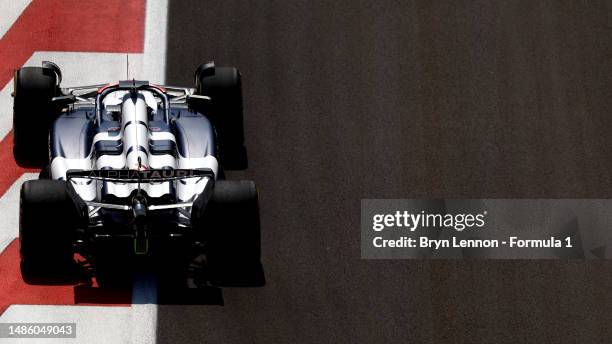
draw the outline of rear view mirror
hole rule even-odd
[[[204,109],[212,103],[212,99],[210,97],[201,95],[188,95],[186,98],[186,102],[187,102],[189,106],[195,109]]]

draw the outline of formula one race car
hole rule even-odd
[[[99,284],[111,285],[130,277],[130,265],[141,257],[158,262],[176,273],[185,272],[197,256],[207,284],[220,286],[241,285],[258,286],[264,283],[260,259],[260,231],[257,189],[252,181],[229,181],[224,178],[224,170],[247,169],[247,158],[244,143],[241,78],[237,68],[215,66],[212,62],[201,65],[195,72],[195,88],[188,88],[154,85],[146,81],[128,80],[112,84],[61,88],[61,70],[53,63],[45,61],[41,67],[24,67],[16,71],[14,77],[14,158],[20,167],[41,168],[40,179],[25,182],[21,187],[19,232],[22,276],[27,283],[39,283],[62,276],[78,267],[87,267],[97,278]]]

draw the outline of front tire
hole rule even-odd
[[[48,142],[49,128],[55,115],[59,110],[52,103],[52,98],[60,93],[59,89],[58,70],[47,67],[23,67],[15,72],[14,79],[13,130],[13,152],[15,160],[19,166],[29,168],[41,168],[47,164],[49,157]]]
[[[203,111],[211,120],[216,129],[219,146],[218,158],[223,168],[229,170],[247,170],[248,164],[247,154],[244,142],[243,106],[241,78],[240,72],[235,67],[219,67],[210,62],[200,66],[196,72],[196,94],[210,96],[213,106]]]

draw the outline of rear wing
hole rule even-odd
[[[138,183],[159,182],[179,180],[189,178],[197,178],[208,177],[214,180],[214,172],[210,169],[159,169],[137,170],[124,170],[71,170],[67,171],[66,176],[67,181],[76,178],[83,178],[113,182],[127,182]]]
[[[183,208],[192,207],[196,204],[201,207],[205,205],[212,194],[215,178],[214,172],[210,169],[160,169],[138,170],[71,170],[67,171],[66,176],[67,186],[72,197],[78,196],[72,184],[72,179],[86,179],[107,182],[130,183],[138,183],[138,190],[141,183],[154,183],[178,181],[191,178],[206,178],[206,184],[202,192],[197,195],[193,201],[164,204],[151,205],[147,206],[147,210],[157,210]],[[79,200],[89,207],[122,210],[132,210],[132,205]],[[89,214],[90,218],[98,209],[94,209],[95,210]]]

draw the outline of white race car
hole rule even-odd
[[[14,158],[21,167],[41,168],[40,179],[25,182],[21,189],[20,212],[20,247],[22,276],[27,283],[49,283],[65,276],[79,267],[85,267],[96,275],[99,284],[117,284],[129,278],[131,263],[143,257],[160,263],[178,274],[186,274],[189,263],[196,257],[203,257],[206,282],[215,285],[264,285],[264,280],[260,260],[260,233],[258,199],[254,181],[225,181],[224,170],[247,169],[247,160],[244,139],[241,82],[237,68],[215,66],[212,62],[201,65],[195,72],[195,88],[154,85],[146,81],[128,80],[112,84],[62,88],[60,67],[50,62],[43,62],[42,67],[24,67],[14,72]]]

